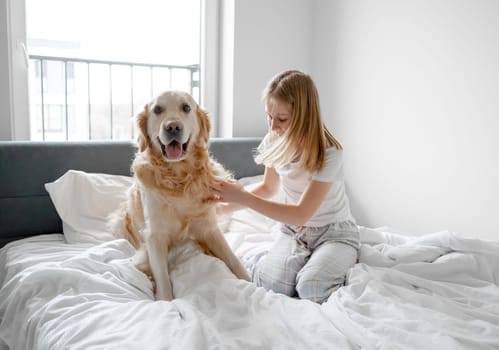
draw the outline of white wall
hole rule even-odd
[[[308,71],[310,68],[312,43],[310,39],[311,35],[311,7],[309,1],[297,0],[235,0],[234,5],[234,24],[233,83],[232,92],[233,114],[224,116],[234,118],[232,122],[232,135],[227,132],[222,136],[263,136],[267,129],[266,118],[263,105],[261,101],[261,94],[268,80],[277,73],[283,70],[293,68]]]
[[[324,114],[328,125],[343,143],[346,151],[346,173],[353,211],[359,223],[370,227],[388,225],[407,232],[418,234],[447,229],[466,235],[499,241],[499,95],[499,2],[494,0],[346,0],[318,1],[314,3],[314,30],[315,36],[312,67],[321,94]]]

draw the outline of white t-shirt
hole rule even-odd
[[[333,183],[325,199],[315,213],[304,226],[319,227],[332,223],[347,221],[355,221],[351,213],[348,199],[346,193],[344,181],[343,162],[343,151],[330,146],[326,151],[326,160],[324,168],[319,172],[312,173],[304,170],[299,170],[296,162],[283,167],[278,167],[275,169],[280,177],[280,182],[284,197],[284,202],[288,204],[296,204],[305,190],[311,180]],[[267,134],[262,142],[262,147],[267,148],[271,143],[270,134]]]

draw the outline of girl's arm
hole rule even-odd
[[[316,181],[311,181],[305,190],[297,204],[294,205],[275,202],[259,196],[252,192],[246,191],[238,182],[228,181],[220,184],[215,190],[221,201],[236,203],[241,206],[248,207],[274,220],[293,225],[302,226],[309,220],[319,207],[331,189],[332,183]]]

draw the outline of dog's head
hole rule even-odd
[[[179,91],[166,91],[154,98],[144,108],[137,118],[139,133],[139,151],[142,152],[149,148],[155,153],[162,156],[163,159],[168,162],[178,162],[184,160],[187,156],[189,152],[197,146],[206,147],[209,139],[210,127],[209,118],[207,112],[200,108],[191,95],[185,92]]]

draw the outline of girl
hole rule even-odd
[[[342,147],[326,127],[321,118],[318,92],[311,78],[300,71],[290,70],[278,74],[268,83],[263,96],[270,130],[257,149],[256,162],[265,165],[263,182],[250,191],[246,191],[237,181],[220,182],[213,190],[221,202],[219,210],[222,212],[248,207],[281,223],[281,233],[269,253],[258,262],[253,271],[253,280],[258,285],[277,292],[322,303],[337,289],[344,284],[346,271],[356,263],[359,246],[359,234],[357,225],[351,214],[343,177]],[[283,203],[270,200],[281,186],[285,199]]]

